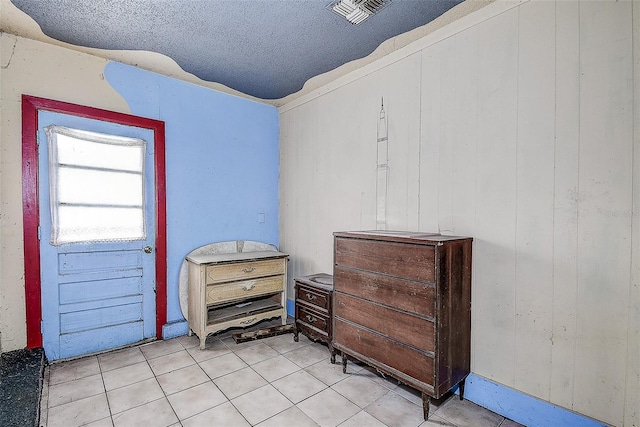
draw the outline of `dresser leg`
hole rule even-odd
[[[423,414],[424,420],[428,420],[430,405],[430,398],[427,394],[423,392],[422,394],[423,410]]]
[[[332,344],[329,341],[328,346],[330,353],[330,360],[332,364],[335,364],[335,351],[333,348]]]
[[[297,326],[294,326],[293,335],[294,333],[294,342],[298,342],[299,340],[299,332]]]
[[[346,373],[347,362],[347,358],[346,354],[343,353],[342,355],[342,359],[343,373],[347,374]]]
[[[459,400],[464,400],[464,396],[465,382],[466,378],[459,383]]]
[[[205,350],[206,344],[206,335],[203,340],[203,338],[200,338],[200,347],[199,345],[200,350]]]

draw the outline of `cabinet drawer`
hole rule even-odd
[[[321,292],[315,289],[301,285],[297,282],[296,293],[296,298],[299,300],[318,307],[324,310],[329,310],[330,303],[329,298],[329,294],[325,292]]]
[[[395,340],[415,347],[424,351],[435,352],[435,326],[433,322],[410,314],[343,294],[339,292],[334,292],[334,316],[339,317],[377,332],[382,335],[389,337]]]
[[[334,281],[335,290],[365,299],[390,306],[426,317],[435,318],[436,296],[435,285],[407,280],[336,266],[334,272],[335,276]]]
[[[229,281],[284,274],[285,270],[285,259],[273,259],[271,260],[264,260],[251,262],[223,264],[219,265],[208,265],[206,268],[206,284],[219,283]]]
[[[308,309],[305,307],[300,305],[296,305],[296,311],[297,309],[296,318],[297,320],[303,323],[311,326],[315,328],[328,334],[329,330],[329,326],[328,317],[320,314]]]
[[[206,303],[207,305],[242,299],[265,294],[279,292],[283,291],[283,276],[270,276],[272,277],[261,278],[230,283],[211,285],[207,286],[206,291]]]
[[[435,282],[435,250],[433,246],[400,243],[336,237],[335,242],[335,264],[339,265],[417,281]]]
[[[351,350],[367,357],[362,360],[376,367],[376,363],[388,366],[431,387],[434,387],[434,360],[433,355],[419,351],[371,331],[356,326],[337,317],[334,317],[335,324],[334,335],[334,347],[340,350]]]

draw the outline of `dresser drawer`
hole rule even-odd
[[[322,292],[312,288],[297,283],[296,290],[296,299],[303,302],[316,306],[324,310],[328,311],[330,306],[329,296],[329,292]]]
[[[297,305],[296,308],[297,312],[296,315],[296,319],[300,322],[307,325],[311,326],[323,332],[328,335],[329,331],[329,320],[327,316],[320,314],[301,305]]]
[[[411,378],[425,384],[432,389],[434,385],[434,358],[432,354],[419,351],[376,333],[344,321],[336,316],[334,320],[335,324],[334,333],[334,347],[339,350],[358,353],[357,358],[375,366],[381,364],[391,368],[397,371],[395,375],[408,384],[412,383]]]
[[[255,296],[279,292],[283,291],[283,276],[273,276],[268,277],[222,284],[208,285],[206,289],[206,305],[217,304],[230,301],[248,298]]]
[[[364,300],[346,295],[335,291],[334,296],[334,316],[341,318],[375,331],[385,336],[392,337],[397,341],[410,345],[424,351],[435,352],[435,322]]]
[[[435,250],[434,246],[421,245],[337,237],[335,241],[335,265],[349,267],[417,281],[435,282]]]
[[[436,311],[436,293],[434,285],[427,283],[411,281],[342,267],[334,266],[335,279],[335,290],[341,292],[379,303],[422,316],[434,318]]]
[[[252,278],[284,274],[285,270],[285,261],[282,259],[273,259],[269,260],[263,260],[251,262],[223,264],[219,265],[210,265],[206,267],[206,284],[218,283],[236,280],[248,279]]]

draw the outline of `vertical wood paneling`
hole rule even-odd
[[[281,230],[294,247],[293,260],[301,259],[300,275],[331,269],[331,232],[375,227],[375,129],[382,94],[390,120],[390,155],[404,171],[393,177],[393,226],[412,230],[412,218],[417,218],[416,229],[474,236],[472,315],[472,371],[478,375],[605,422],[626,426],[638,424],[640,309],[638,278],[640,274],[640,159],[638,128],[640,17],[637,2],[530,1],[486,19],[381,69],[289,110],[281,116],[283,157],[281,179],[289,187],[282,192]],[[419,123],[419,147],[410,142]],[[291,122],[295,121],[296,135],[291,135]],[[419,161],[412,167],[411,155]]]
[[[447,53],[440,58],[440,92],[443,96],[439,97],[440,107],[440,130],[437,140],[439,146],[438,151],[439,155],[437,168],[438,178],[437,194],[438,214],[438,231],[447,234],[453,234],[453,168],[456,160],[454,150],[457,137],[456,126],[461,126],[456,122],[460,117],[457,110],[458,105],[456,97],[457,93],[457,58],[454,52],[457,46],[455,36],[445,40],[441,44],[442,51]]]
[[[385,108],[388,120],[389,150],[389,186],[387,198],[387,229],[404,230],[416,230],[418,226],[418,198],[419,188],[417,178],[419,171],[420,117],[420,71],[421,55],[415,54],[399,62],[395,63],[381,71],[375,79],[387,82],[387,90],[388,95],[385,99]]]
[[[324,198],[323,203],[329,203],[333,209],[334,231],[375,228],[375,211],[377,120],[380,107],[380,93],[384,88],[381,81],[377,81],[374,77],[368,76],[343,87],[340,91],[331,92],[321,99],[318,108],[318,131],[322,135],[318,143],[330,151],[328,171],[331,175],[331,191],[327,194],[327,189],[323,189]]]
[[[472,236],[475,232],[476,196],[476,167],[478,123],[478,75],[476,69],[478,62],[478,28],[474,27],[450,38],[454,42],[450,55],[454,58],[453,69],[443,72],[443,76],[448,75],[454,76],[447,89],[451,92],[447,104],[450,109],[442,118],[450,118],[447,132],[451,133],[452,139],[454,160],[451,171],[451,202],[452,228],[451,233],[455,235]]]
[[[631,231],[632,251],[631,281],[629,295],[630,308],[628,322],[629,331],[628,336],[628,350],[627,354],[624,426],[640,426],[640,4],[636,2],[632,4],[633,10],[633,88],[634,97],[633,110],[634,123],[633,140],[633,167],[632,171],[633,187],[632,227]]]
[[[438,202],[439,196],[437,192],[439,185],[439,143],[441,116],[440,104],[441,94],[441,68],[440,63],[442,51],[441,45],[437,44],[422,51],[421,76],[421,107],[419,164],[419,230],[424,231],[430,230],[437,231],[439,227]]]
[[[575,351],[577,270],[577,208],[579,129],[579,2],[556,2],[556,35],[555,134],[556,138],[554,167],[555,171],[553,232],[553,310],[551,314],[553,321],[550,369],[550,401],[566,408],[571,408],[574,382],[573,369],[576,355]]]
[[[476,343],[481,341],[482,345],[475,345],[474,368],[482,375],[506,385],[512,386],[514,377],[514,347],[515,343],[514,312],[515,255],[514,250],[516,211],[515,207],[516,185],[516,145],[518,12],[515,8],[478,25],[479,48],[478,59],[478,117],[476,219],[476,231],[474,235],[475,271],[472,318],[472,333],[478,336]]]
[[[549,253],[553,243],[554,159],[555,109],[555,6],[553,2],[529,2],[519,8],[517,151],[516,233],[515,252],[516,259],[515,284],[515,371],[514,386],[540,398],[549,399],[552,316],[553,275],[553,260]]]
[[[281,152],[285,150],[290,156],[281,156],[280,173],[281,200],[280,207],[280,224],[288,224],[288,227],[281,227],[280,248],[290,254],[290,261],[288,270],[288,294],[293,296],[293,278],[307,273],[309,266],[309,260],[313,255],[310,244],[312,240],[308,232],[310,225],[310,218],[309,203],[314,199],[309,196],[311,191],[298,192],[299,184],[313,189],[315,176],[308,172],[312,153],[309,148],[314,147],[317,136],[315,121],[309,121],[308,117],[313,117],[316,109],[317,102],[312,102],[302,106],[298,109],[287,112],[287,119],[281,127]],[[298,141],[307,141],[307,145],[302,145]],[[287,197],[286,194],[295,194],[295,197]],[[305,239],[298,238],[304,233]]]
[[[629,232],[631,228],[632,124],[633,101],[631,44],[632,38],[631,2],[580,2],[580,127],[578,244],[577,339],[575,369],[574,410],[615,425],[621,425],[624,406],[620,394],[625,387],[625,372],[621,367],[626,366],[628,328],[631,239]]]
[[[308,187],[311,206],[302,214],[312,216],[313,220],[305,231],[309,238],[308,246],[305,252],[309,254],[308,267],[303,275],[321,272],[332,274],[332,267],[333,225],[335,221],[335,213],[326,190],[334,187],[337,183],[337,178],[333,168],[332,154],[335,150],[329,149],[335,136],[335,131],[331,131],[331,135],[324,134],[318,127],[322,125],[326,127],[333,113],[330,108],[327,110],[321,98],[314,103],[314,111],[310,112],[315,144],[310,148],[311,154],[306,165],[300,165],[303,174],[307,175],[314,180],[312,187]],[[300,187],[298,191],[304,191]],[[311,208],[313,213],[309,212]]]
[[[315,195],[315,191],[317,179],[317,161],[314,155],[319,142],[318,121],[318,101],[314,101],[305,105],[301,112],[306,120],[298,122],[296,131],[299,136],[295,141],[307,141],[308,145],[299,147],[297,161],[295,167],[294,184],[298,190],[297,197],[292,201],[295,205],[295,216],[298,226],[296,232],[296,237],[305,236],[305,239],[296,239],[299,250],[293,254],[304,254],[299,261],[299,267],[296,276],[305,275],[313,265],[315,236],[313,224],[316,217],[315,207],[321,202]],[[288,281],[293,285],[293,277]],[[300,187],[300,182],[304,182],[304,186]],[[307,118],[317,118],[311,121]]]
[[[357,109],[362,107],[350,96],[363,82],[357,82],[346,87],[342,91],[330,93],[317,100],[317,108],[308,119],[315,122],[316,144],[308,164],[301,166],[307,175],[319,174],[320,178],[316,180],[314,187],[301,188],[298,182],[297,192],[311,190],[312,203],[304,214],[309,214],[310,209],[321,209],[313,215],[317,220],[304,230],[305,234],[314,236],[311,243],[314,251],[321,251],[322,255],[314,254],[309,261],[314,267],[304,274],[321,272],[332,273],[333,231],[361,227],[364,213],[369,209],[363,206],[363,197],[373,197],[372,188],[373,182],[369,183],[375,176],[363,167],[371,157],[375,147],[373,140],[368,148],[366,144],[367,138],[371,138],[371,130],[363,128],[359,130],[352,124],[359,122]],[[360,113],[364,116],[375,114],[371,111]]]

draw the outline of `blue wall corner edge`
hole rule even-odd
[[[286,307],[287,315],[293,317],[295,317],[295,301],[290,299],[287,299]]]

